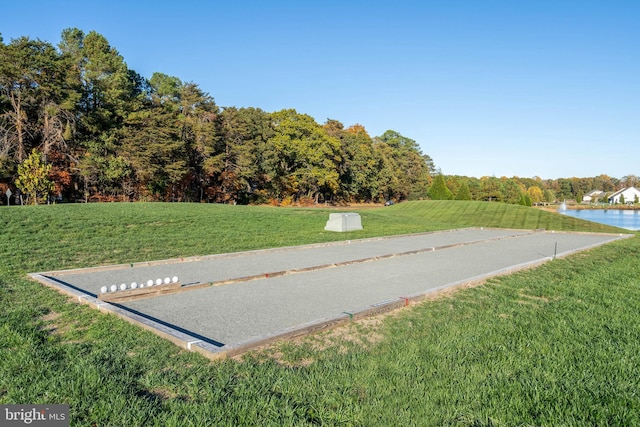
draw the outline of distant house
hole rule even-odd
[[[617,204],[622,202],[630,204],[634,203],[640,199],[640,190],[634,187],[629,187],[618,191],[609,196],[608,200],[610,204]]]
[[[604,192],[600,190],[594,190],[590,192],[583,196],[582,201],[584,203],[590,203],[594,202],[598,200],[603,196],[605,195],[605,192]]]

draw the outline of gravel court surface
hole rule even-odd
[[[99,293],[102,286],[120,285],[122,283],[130,284],[134,282],[146,284],[148,280],[177,276],[183,285],[206,283],[237,279],[244,277],[346,262],[422,250],[450,245],[467,244],[493,239],[509,238],[532,233],[525,230],[479,229],[456,230],[403,236],[357,240],[264,250],[160,261],[151,263],[140,263],[56,272],[49,275],[56,277],[70,285],[95,295]]]
[[[127,302],[124,306],[226,345],[233,345],[299,325],[356,311],[385,302],[415,295],[495,274],[514,267],[542,261],[615,240],[620,237],[611,235],[579,234],[541,232],[537,233],[520,233],[514,238],[488,240],[471,244],[450,247],[434,251],[377,260],[314,271],[262,279],[229,285],[208,287],[166,296]]]

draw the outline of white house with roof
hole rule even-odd
[[[606,194],[603,191],[599,190],[594,190],[590,192],[583,196],[582,201],[584,203],[590,203],[599,200],[599,199]]]
[[[610,204],[626,203],[628,204],[637,203],[640,199],[640,190],[634,187],[629,187],[618,191],[609,196],[608,200]]]

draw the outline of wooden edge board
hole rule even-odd
[[[176,293],[181,291],[183,285],[179,282],[157,285],[140,288],[114,291],[112,292],[100,293],[97,298],[106,302],[114,302],[114,303],[131,301],[141,299]]]

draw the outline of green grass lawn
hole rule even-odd
[[[538,267],[395,312],[385,318],[360,321],[343,328],[249,354],[241,359],[212,362],[112,316],[101,314],[26,278],[28,272],[129,262],[472,226],[610,232],[618,229],[530,208],[490,202],[409,202],[385,208],[359,210],[365,230],[346,234],[322,231],[330,210],[190,204],[88,204],[1,208],[0,217],[0,403],[70,403],[73,426],[340,425],[453,425],[457,426],[574,425],[640,425],[640,239],[626,239]]]

